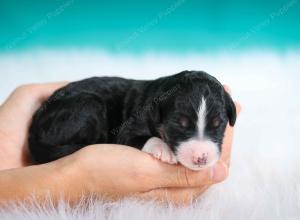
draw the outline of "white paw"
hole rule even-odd
[[[171,150],[168,145],[159,138],[155,137],[151,137],[153,138],[148,139],[143,148],[142,151],[149,153],[155,157],[155,158],[159,159],[164,162],[171,164],[176,164],[177,162],[176,156],[174,154]]]

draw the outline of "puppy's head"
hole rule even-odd
[[[180,163],[188,168],[195,170],[199,170],[212,165],[219,159],[222,149],[222,143],[226,126],[228,122],[232,127],[235,123],[236,117],[236,111],[235,106],[229,94],[224,89],[222,85],[213,77],[203,72],[194,71],[192,72],[186,71],[176,75],[171,78],[167,79],[165,86],[167,88],[178,87],[175,93],[170,95],[160,106],[160,120],[159,133],[161,137],[171,148]]]

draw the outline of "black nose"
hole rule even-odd
[[[208,154],[204,154],[203,152],[202,156],[194,158],[194,161],[193,161],[195,165],[200,165],[198,166],[202,165],[206,165],[207,163],[207,158],[208,160],[207,155]]]

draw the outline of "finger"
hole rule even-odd
[[[232,144],[233,136],[233,127],[231,127],[228,123],[227,125],[223,141],[222,148],[222,152],[220,160],[225,161],[223,162],[227,163],[230,161],[228,161],[230,157],[231,153]]]
[[[63,87],[64,86],[65,86],[70,82],[64,81],[60,82],[50,83],[38,84],[37,87],[38,87],[37,90],[39,90],[39,96],[42,101],[46,100],[49,96],[50,96],[57,90]]]
[[[57,83],[35,84],[21,86],[14,90],[1,107],[0,126],[5,127],[6,133],[15,133],[15,139],[21,140],[23,141],[27,139],[27,132],[33,113],[41,106],[42,100],[46,98],[57,89],[67,84],[67,82],[59,82]],[[24,132],[18,132],[22,130]]]
[[[151,163],[151,169],[147,169],[147,176],[151,179],[151,183],[148,181],[151,185],[152,188],[157,188],[157,187],[161,188],[168,187],[200,187],[204,185],[207,185],[222,181],[226,179],[228,170],[226,166],[222,163],[218,163],[211,167],[198,171],[194,171],[187,168],[181,165],[172,165],[160,162],[160,161],[154,159],[152,160],[156,160]]]
[[[20,106],[16,109],[23,109],[25,104],[25,106],[29,106],[33,109],[35,109],[45,100],[56,90],[66,85],[69,82],[58,82],[54,83],[50,83],[34,84],[23,85],[14,90],[6,100],[1,107],[4,106],[8,106],[10,107],[11,105],[16,106]]]
[[[42,103],[52,95],[55,91],[56,90],[66,85],[67,85],[68,82],[64,81],[64,82],[44,83],[39,84],[25,85],[23,91],[21,88],[21,92],[25,93],[28,101],[23,103],[26,104],[30,106],[32,108],[23,108],[28,110],[29,115],[31,115],[39,108]],[[19,99],[22,97],[18,97]]]
[[[237,117],[239,115],[242,110],[241,104],[238,102],[234,102],[235,104],[236,109],[237,113]]]
[[[228,165],[230,161],[229,161],[231,154],[232,142],[233,140],[234,128],[227,124],[227,125],[224,136],[222,147],[222,154],[220,159]],[[239,115],[241,111],[241,106],[239,103],[235,102],[236,110],[237,111],[237,115]]]
[[[223,85],[223,86],[226,92],[230,94],[231,96],[232,93],[231,88],[226,84]],[[235,101],[236,111],[237,109],[237,114],[239,114],[241,110],[241,106],[240,103],[236,102]]]
[[[230,94],[231,94],[231,89],[228,85],[224,84],[223,86],[226,92]]]
[[[188,205],[190,204],[204,192],[210,186],[206,185],[199,188],[162,188],[156,189],[140,194],[139,193],[136,197],[146,200],[156,201],[166,203],[164,202],[170,203],[181,206],[184,205]]]

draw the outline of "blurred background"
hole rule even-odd
[[[9,52],[35,48],[86,48],[99,49],[115,53],[171,52],[179,53],[200,52],[210,53],[222,50],[230,50],[237,51],[256,48],[275,49],[280,52],[299,47],[300,39],[300,5],[297,0],[267,0],[263,1],[257,0],[232,1],[212,0],[154,0],[150,1],[128,0],[113,0],[109,1],[97,0],[47,0],[43,1],[35,0],[22,1],[14,0],[0,0],[0,24],[1,28],[0,45],[1,52]]]
[[[67,80],[72,81],[94,76],[101,76],[105,75],[127,77],[138,79],[151,79],[185,70],[203,70],[215,76],[223,83],[230,85],[234,98],[242,104],[243,110],[236,126],[236,132],[230,179],[220,207],[224,204],[232,204],[232,210],[239,210],[244,216],[248,216],[245,207],[255,207],[263,212],[274,213],[270,204],[277,204],[281,211],[292,209],[290,213],[299,212],[300,190],[299,186],[300,176],[299,148],[300,112],[300,0],[246,0],[242,1],[204,0],[154,0],[150,1],[132,0],[93,1],[89,0],[29,0],[25,1],[11,0],[0,0],[0,104],[19,85],[27,83]],[[288,204],[281,200],[285,195],[289,195]],[[246,193],[256,195],[256,198],[242,196]],[[236,196],[234,201],[228,203],[232,195]],[[271,197],[281,192],[283,197]]]

